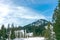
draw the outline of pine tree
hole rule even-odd
[[[44,34],[44,37],[48,39],[45,40],[51,40],[51,33],[50,26],[50,22],[48,22],[48,26],[47,24]]]
[[[0,30],[0,38],[1,40],[2,33],[1,32],[1,28]]]
[[[7,32],[8,40],[9,40],[10,36],[10,25],[8,24]]]
[[[2,25],[1,30],[1,32],[2,40],[5,40],[7,38],[6,29],[4,26],[5,25]]]
[[[15,38],[14,26],[14,24],[12,24],[11,28],[12,26],[11,31],[11,36],[10,36],[12,40]]]
[[[60,40],[60,0],[58,0],[58,5],[54,11],[53,17],[53,21],[54,31],[56,35],[56,39],[59,40]]]

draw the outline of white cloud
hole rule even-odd
[[[18,17],[28,19],[45,19],[45,16],[42,15],[37,13],[37,12],[34,11],[29,8],[23,7],[19,6],[21,7],[17,7],[13,9],[10,9],[14,11],[11,11],[15,17],[17,16]]]
[[[1,5],[0,6],[0,16],[2,16],[2,17],[7,15],[9,11],[8,7]]]
[[[36,19],[47,19],[45,18],[46,17],[38,13],[39,12],[33,11],[32,9],[23,6],[17,6],[12,4],[12,2],[10,0],[0,0],[0,26],[1,24],[8,24],[8,23],[13,23],[18,25],[23,25],[24,23],[23,24],[24,20],[24,19],[27,25],[28,23],[31,23],[32,21]],[[9,2],[9,4],[7,4]],[[23,21],[21,19],[23,19]],[[20,20],[21,22],[19,22]],[[13,6],[12,5],[13,5]]]

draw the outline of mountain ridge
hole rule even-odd
[[[24,29],[26,29],[28,33],[29,32],[33,32],[35,27],[35,29],[38,28],[36,29],[42,31],[46,28],[45,27],[48,23],[48,21],[44,19],[40,19],[36,21],[24,26]],[[41,31],[41,33],[42,33],[42,32]]]

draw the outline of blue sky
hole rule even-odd
[[[0,18],[0,25],[5,24],[5,25],[14,23],[15,25],[19,25],[23,26],[33,22],[39,19],[45,19],[49,21],[53,20],[52,19],[52,17],[55,7],[56,9],[57,4],[57,0],[0,0],[0,15],[1,13]]]

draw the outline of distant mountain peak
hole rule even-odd
[[[36,21],[29,24],[23,27],[29,32],[33,32],[34,28],[39,28],[37,30],[43,31],[44,30],[46,25],[48,25],[48,21],[44,19],[40,19]]]
[[[25,26],[36,26],[45,25],[49,22],[48,21],[44,19],[40,19],[27,25]]]

